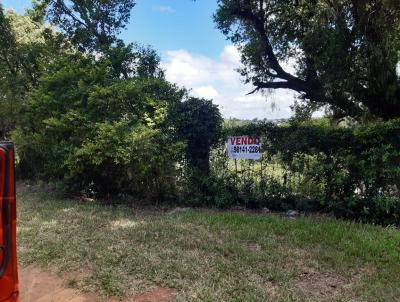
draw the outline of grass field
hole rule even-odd
[[[59,198],[47,193],[33,193],[21,187],[18,199],[18,230],[19,260],[24,265],[31,264],[48,268],[61,273],[67,280],[69,286],[90,292],[95,292],[102,296],[131,296],[158,286],[175,289],[177,301],[400,301],[400,231],[396,229],[357,224],[320,217],[309,217],[292,220],[276,215],[265,216],[248,213],[235,213],[206,210],[193,210],[168,214],[161,211],[105,206],[95,202],[87,203]]]

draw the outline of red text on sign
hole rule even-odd
[[[230,138],[232,146],[233,145],[259,145],[260,143],[260,138],[251,137],[247,136],[243,136],[239,137],[232,137]]]

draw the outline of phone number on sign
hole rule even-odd
[[[261,153],[261,151],[262,151],[260,146],[233,146],[233,152],[236,153]]]

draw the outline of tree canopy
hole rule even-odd
[[[27,100],[29,92],[37,85],[41,76],[47,69],[48,65],[56,60],[63,53],[70,50],[69,46],[65,42],[57,33],[40,21],[36,21],[28,15],[20,15],[12,11],[5,12],[0,4],[0,137],[6,137],[10,130],[14,129],[21,117],[20,115],[23,104]]]
[[[186,159],[191,164],[203,167],[207,174],[211,141],[201,140],[204,152],[193,155],[194,136],[202,134],[206,129],[208,138],[215,140],[222,122],[218,108],[209,101],[190,98],[187,91],[166,80],[157,52],[150,47],[145,47],[137,43],[126,44],[116,36],[127,21],[135,1],[109,1],[103,6],[103,1],[43,1],[38,2],[24,15],[0,10],[1,43],[0,48],[0,123],[2,136],[12,137],[17,146],[19,175],[25,178],[62,182],[69,189],[102,196],[122,194],[139,195],[142,199],[165,200],[176,194],[178,176]]]
[[[96,0],[73,0],[69,1],[63,0],[39,0],[35,5],[36,16],[44,17],[63,31],[72,43],[80,50],[99,50],[107,48],[117,40],[117,36],[126,25],[130,17],[132,8],[135,6],[135,0],[114,0],[110,1]]]
[[[400,81],[396,69],[399,60],[400,46],[400,2],[392,0],[218,0],[219,7],[215,17],[218,28],[241,49],[243,67],[241,72],[247,81],[255,86],[255,91],[267,89],[290,89],[299,93],[301,99],[315,106],[327,106],[338,116],[350,116],[358,118],[369,116],[388,119],[400,116]],[[289,64],[294,64],[294,72],[289,72]]]

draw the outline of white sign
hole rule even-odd
[[[227,147],[228,156],[233,159],[246,159],[259,160],[262,155],[262,146],[260,137],[242,136],[234,136],[229,138],[228,136]]]

